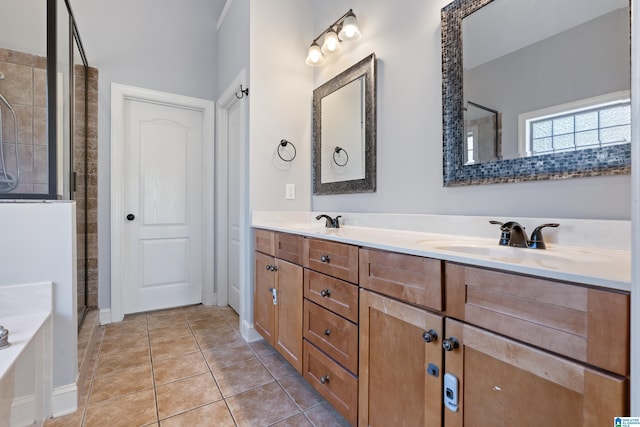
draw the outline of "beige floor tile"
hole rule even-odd
[[[178,325],[164,328],[152,329],[149,330],[149,339],[152,345],[160,342],[174,339],[185,336],[193,336],[192,332],[186,322],[180,322]]]
[[[146,389],[150,389],[154,387],[152,375],[151,363],[123,370],[120,370],[110,374],[100,376],[94,379],[89,400],[89,404],[91,404]]]
[[[250,343],[249,345],[256,355],[260,356],[268,354],[276,353],[276,350],[272,347],[264,340],[260,340],[260,341]]]
[[[238,331],[233,329],[225,324],[225,326],[215,330],[209,331],[198,330],[193,332],[201,349],[208,349],[220,345],[236,342],[244,342],[244,341]]]
[[[118,338],[120,339],[111,339],[103,342],[100,348],[100,353],[114,353],[135,349],[149,348],[149,342],[147,334],[136,334],[132,335],[123,335]]]
[[[158,413],[161,420],[204,405],[210,403],[220,400],[222,396],[210,373],[206,373],[200,375],[156,387],[158,406]]]
[[[160,424],[161,427],[189,427],[204,426],[227,427],[235,427],[235,423],[225,402],[221,399],[220,401],[206,405],[161,421]]]
[[[225,367],[213,373],[217,382],[224,397],[228,397],[245,391],[274,381],[274,379],[267,369],[262,364],[258,359],[253,359],[230,366]]]
[[[185,312],[185,317],[190,323],[199,320],[214,320],[220,318],[224,318],[223,312],[217,307],[206,307],[199,310],[192,310],[188,312]]]
[[[150,363],[149,350],[145,348],[140,349],[135,349],[99,355],[95,375],[96,377],[102,375],[117,371],[117,370],[126,369],[138,366],[146,365]]]
[[[268,426],[288,418],[300,412],[298,408],[280,386],[278,383],[274,382],[248,391],[234,396],[227,399],[227,403],[235,420],[240,427],[246,426],[251,427]]]
[[[229,327],[225,319],[222,315],[216,315],[206,318],[202,318],[188,322],[190,327],[194,331],[200,331],[198,330],[209,331]]]
[[[201,352],[197,351],[189,354],[161,360],[153,362],[153,369],[156,385],[160,385],[199,374],[208,372],[209,368]]]
[[[171,338],[165,341],[156,342],[151,344],[151,354],[154,361],[178,356],[199,351],[199,348],[193,335],[188,335],[179,337]]]
[[[304,412],[305,414],[314,425],[318,427],[348,427],[351,425],[327,403],[325,403]]]
[[[248,360],[256,358],[255,354],[247,344],[241,341],[232,341],[234,342],[219,345],[202,351],[209,365],[214,372],[227,366]]]
[[[166,335],[171,335],[171,330],[175,328],[176,329],[180,329],[189,326],[184,316],[177,317],[175,316],[168,317],[164,317],[155,319],[148,319],[148,327],[149,331],[158,331],[160,334],[164,331]]]
[[[53,418],[45,421],[44,427],[81,427],[84,413],[84,408],[81,408],[75,412],[71,414],[56,418]]]
[[[325,402],[324,398],[305,380],[299,375],[293,375],[280,380],[279,382],[284,389],[290,396],[302,411],[304,411],[321,404]]]
[[[312,427],[313,425],[306,417],[304,414],[299,414],[292,417],[286,419],[273,425],[273,427]]]
[[[120,341],[124,339],[128,340],[132,340],[141,341],[148,340],[148,333],[145,326],[144,329],[136,327],[136,328],[130,330],[122,329],[105,329],[104,337],[103,338],[103,342]]]
[[[149,389],[116,398],[91,405],[87,407],[84,423],[84,427],[138,427],[153,423],[157,421],[156,407],[154,395],[154,391]]]
[[[293,375],[297,373],[295,369],[279,354],[277,352],[275,353],[262,355],[260,358],[263,363],[273,376],[277,380]]]

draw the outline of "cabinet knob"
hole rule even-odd
[[[320,378],[320,382],[323,384],[325,384],[329,382],[330,378],[328,374],[326,375],[325,375]]]
[[[274,272],[278,270],[278,267],[274,265],[271,266],[271,271],[275,271]]]
[[[444,350],[447,351],[453,351],[453,350],[458,348],[459,346],[459,341],[454,337],[450,337],[450,338],[443,340],[442,345]]]
[[[330,297],[331,293],[329,289],[325,289],[327,290],[322,290],[320,291],[320,295],[325,298],[326,298]]]
[[[325,329],[324,331],[324,335],[329,336],[331,334],[331,330],[329,329]]]
[[[273,266],[271,265],[266,265],[266,270],[271,271],[272,271]]]
[[[438,336],[436,331],[432,329],[423,333],[423,338],[425,342],[429,343],[437,341]]]
[[[329,263],[330,261],[330,256],[328,255],[323,255],[320,257],[320,261],[324,263]]]

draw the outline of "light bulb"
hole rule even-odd
[[[310,66],[318,66],[325,62],[320,48],[315,41],[310,47],[308,52],[308,56],[305,63]]]
[[[351,11],[344,20],[339,34],[339,39],[346,41],[355,41],[360,39],[361,35],[357,25],[355,13],[354,15]]]
[[[323,54],[330,54],[340,52],[341,48],[340,42],[336,33],[334,29],[329,29],[327,33],[325,34],[323,44],[321,49]]]

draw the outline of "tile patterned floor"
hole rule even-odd
[[[45,427],[130,427],[268,426],[289,427],[313,426],[332,427],[348,426],[347,422],[328,405],[275,350],[263,342],[246,344],[238,332],[238,315],[228,307],[206,307],[201,305],[125,317],[125,321],[98,328],[99,347],[89,362],[93,370],[85,387],[79,384],[80,394],[79,409],[73,414],[49,420],[45,423]]]

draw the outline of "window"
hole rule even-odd
[[[521,115],[520,124],[526,134],[525,138],[526,152],[528,156],[580,150],[578,149],[595,148],[631,142],[631,110],[628,92],[622,92],[626,97],[620,98],[621,93],[612,94],[538,111]]]

